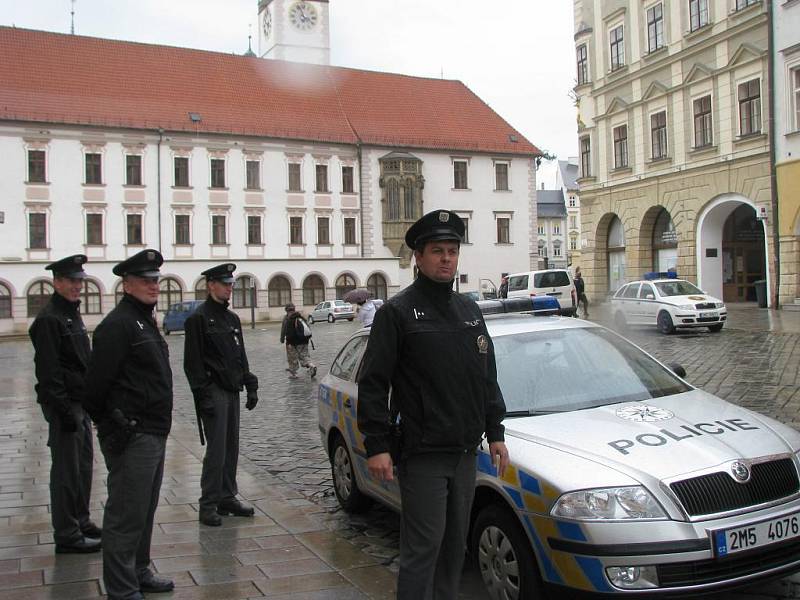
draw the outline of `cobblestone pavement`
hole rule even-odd
[[[251,366],[260,379],[260,403],[254,411],[242,413],[241,446],[244,459],[240,470],[257,479],[261,475],[298,493],[288,499],[302,506],[313,501],[315,517],[323,520],[327,528],[357,545],[370,559],[396,569],[398,517],[390,511],[377,506],[364,515],[350,516],[340,511],[333,495],[329,464],[320,444],[316,410],[316,381],[303,372],[297,381],[287,378],[285,353],[278,341],[278,325],[261,325],[244,333]],[[800,428],[798,381],[800,316],[746,308],[732,310],[730,323],[719,335],[702,332],[663,336],[652,330],[632,330],[625,335],[664,362],[679,362],[686,368],[688,381],[730,401],[755,409]],[[4,343],[0,355],[0,385],[5,395],[30,396],[32,392],[32,350],[27,340]],[[175,421],[181,431],[190,435],[195,422],[194,409],[182,368],[183,336],[175,333],[168,337],[175,380]],[[318,379],[327,371],[340,346],[358,326],[345,321],[332,324],[322,323],[313,325],[315,349],[310,353],[319,370]],[[716,597],[743,600],[800,598],[800,577],[794,576],[758,588]],[[479,576],[468,567],[460,596],[461,600],[484,600]],[[606,306],[593,307],[592,318],[605,325],[611,322]]]

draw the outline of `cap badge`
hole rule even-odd
[[[486,354],[488,351],[489,343],[488,339],[486,335],[479,335],[476,341],[479,353],[482,354]]]
[[[442,211],[440,212],[439,213],[439,221],[443,223],[444,223],[448,222],[450,217],[449,213]]]
[[[234,268],[234,265],[232,264],[228,264],[227,267],[228,272],[233,272]]]
[[[151,251],[148,251],[147,254],[147,260],[149,260],[151,261],[155,260],[155,252]]]
[[[76,264],[82,264],[81,258],[80,256],[76,256],[73,258],[73,262]]]

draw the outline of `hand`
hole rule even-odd
[[[71,409],[59,414],[60,427],[60,431],[64,433],[74,433],[78,431],[77,422],[74,415],[71,411]]]
[[[201,390],[193,391],[193,395],[198,412],[202,415],[208,418],[213,418],[215,413],[213,398],[207,393]]]
[[[393,481],[393,463],[390,455],[387,451],[383,453],[377,454],[368,458],[367,465],[371,476],[379,481]]]
[[[253,410],[256,406],[258,402],[258,396],[256,391],[252,390],[247,392],[247,400],[245,406],[246,410]]]
[[[504,442],[491,442],[489,445],[489,453],[493,463],[497,471],[497,476],[502,477],[509,464],[509,454]]]

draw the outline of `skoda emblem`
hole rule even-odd
[[[731,473],[734,479],[739,483],[745,483],[749,481],[751,475],[750,470],[744,462],[740,461],[734,461],[730,467]]]
[[[652,422],[671,419],[675,414],[671,411],[663,408],[642,404],[623,407],[616,411],[616,416],[623,419],[638,422]]]

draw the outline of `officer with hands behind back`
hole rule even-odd
[[[225,263],[202,272],[207,282],[208,298],[185,322],[184,370],[194,395],[202,444],[204,431],[208,443],[203,463],[199,517],[201,523],[211,526],[221,526],[221,515],[253,517],[254,509],[235,498],[238,491],[236,480],[239,446],[239,433],[240,417],[239,394],[243,387],[247,390],[246,408],[251,411],[257,404],[258,379],[250,370],[238,315],[228,309],[234,278],[235,263]]]
[[[393,480],[392,429],[398,412],[400,417],[401,447],[397,466],[402,506],[400,552],[397,598],[401,600],[457,599],[476,476],[476,451],[485,432],[491,455],[501,475],[508,463],[502,422],[506,407],[497,383],[494,350],[481,313],[474,301],[452,290],[465,226],[454,212],[439,210],[423,215],[408,231],[404,240],[414,254],[419,273],[415,282],[382,305],[373,322],[359,386],[358,424],[365,437],[369,472],[379,480]]]
[[[159,331],[153,314],[159,298],[159,278],[163,257],[157,250],[146,249],[115,265],[113,273],[123,278],[124,295],[117,306],[101,322],[94,333],[92,358],[87,380],[85,407],[98,427],[98,435],[108,471],[107,485],[108,494],[103,523],[103,576],[109,600],[137,600],[143,598],[142,593],[167,592],[174,588],[173,581],[154,575],[150,568],[150,548],[154,518],[162,480],[167,438],[170,431],[173,402],[172,377],[167,345]]]
[[[89,509],[93,464],[93,447],[91,421],[82,406],[85,390],[85,379],[91,352],[89,338],[79,311],[80,297],[86,275],[83,266],[87,261],[86,256],[79,254],[64,258],[44,267],[53,272],[54,292],[47,303],[39,312],[28,331],[35,350],[36,391],[38,400],[49,426],[48,445],[51,451],[50,493],[51,501],[51,515],[56,553],[83,553],[100,551],[102,531],[90,519]]]

